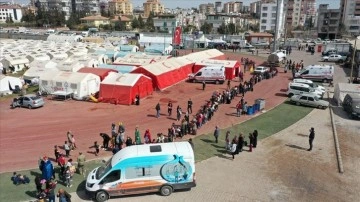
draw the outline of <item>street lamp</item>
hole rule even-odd
[[[360,36],[357,36],[355,39],[354,48],[353,53],[351,66],[350,79],[350,83],[354,82],[353,81],[353,73],[355,57],[357,49],[357,40],[359,40],[360,38]],[[359,74],[358,76],[360,76]]]

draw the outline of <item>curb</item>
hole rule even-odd
[[[343,163],[342,160],[338,138],[336,127],[334,119],[333,111],[331,106],[329,106],[330,115],[331,119],[331,122],[333,133],[335,145],[336,154],[337,158],[338,164],[339,173],[344,173]],[[330,99],[329,92],[327,92],[328,99]]]

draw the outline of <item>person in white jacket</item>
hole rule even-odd
[[[231,146],[231,152],[232,158],[234,161],[234,157],[236,153],[237,145],[234,141]]]

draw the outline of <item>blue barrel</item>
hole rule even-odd
[[[252,115],[254,113],[253,108],[254,107],[250,106],[247,108],[247,113],[248,115]]]
[[[258,110],[257,105],[255,103],[252,107],[253,109],[253,113],[256,113]]]

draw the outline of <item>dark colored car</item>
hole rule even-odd
[[[342,105],[344,110],[347,112],[352,119],[359,118],[360,118],[360,95],[358,94],[347,94],[344,98]]]

